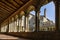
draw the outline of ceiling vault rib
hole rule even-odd
[[[5,1],[1,1],[1,2],[10,7],[15,10],[16,8],[17,10],[17,8],[8,2],[4,0]]]
[[[14,7],[18,8],[19,6],[17,3],[12,0],[8,1],[6,2],[8,2],[14,6]]]
[[[0,11],[0,13],[3,13],[4,15],[3,16],[5,17],[0,16],[2,21],[4,21],[4,19],[5,19],[10,15],[8,14],[9,15],[5,14],[5,13],[5,12]]]
[[[3,22],[15,12],[19,9],[24,5],[26,4],[28,0],[21,0],[23,1],[19,0],[0,0],[0,23],[2,23]],[[23,10],[23,9],[22,8],[22,10]]]
[[[4,19],[3,18],[1,15],[3,14],[0,14],[0,19]]]
[[[1,2],[0,1],[0,6],[8,10],[9,10],[13,11],[15,9],[13,9]]]
[[[11,13],[6,10],[0,7],[1,10],[5,12],[9,13]]]
[[[19,0],[19,4],[16,0],[14,0],[18,5],[22,5],[24,3],[20,1]]]
[[[4,17],[2,17],[2,14],[0,14],[0,19],[2,20],[2,19],[4,19]],[[0,12],[1,13],[1,12]]]
[[[0,14],[3,15],[4,15],[4,17],[8,15],[8,14],[5,13],[7,12],[0,11]]]
[[[9,12],[12,12],[2,7],[0,7],[1,8]]]

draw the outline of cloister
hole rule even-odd
[[[60,24],[59,26],[60,22],[60,17],[59,19],[60,15],[59,13],[60,13],[59,9],[60,11],[60,2],[57,0],[6,0],[8,1],[4,0],[0,0],[0,33],[14,36],[19,37],[30,38],[35,39],[39,39],[37,40],[42,39],[42,40],[45,39],[51,39],[55,40],[60,39],[60,35],[59,37],[60,33],[59,32],[60,30]],[[40,25],[39,27],[40,23],[39,25],[40,20],[39,22],[40,16],[40,8],[45,5],[51,2],[51,1],[54,2],[55,6],[55,29],[51,29],[54,31],[40,31]],[[34,20],[35,24],[33,29],[32,27],[30,30],[29,22],[30,24],[29,19],[29,15],[31,11],[34,11],[35,12],[34,15],[35,13],[34,18],[35,18]],[[31,22],[33,22],[32,20]],[[52,10],[52,9],[51,8],[51,10]],[[31,37],[31,35],[32,35],[32,36]]]

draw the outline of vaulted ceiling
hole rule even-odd
[[[21,7],[26,4],[29,0],[0,0],[0,23],[3,21],[16,11]]]

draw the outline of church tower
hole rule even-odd
[[[46,19],[46,7],[44,10],[44,16]]]

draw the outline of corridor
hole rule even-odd
[[[3,34],[0,34],[0,40],[4,40],[2,39],[6,40],[4,39],[9,40],[30,40],[28,39],[20,38],[16,37]]]

